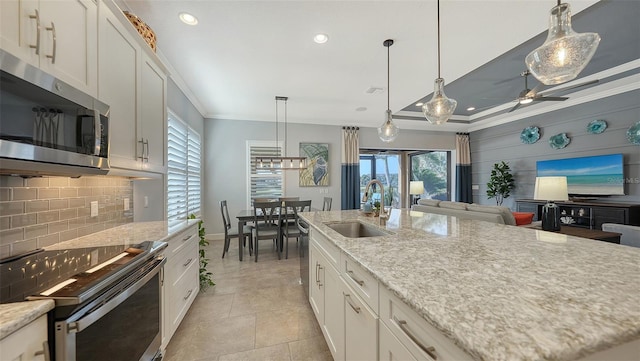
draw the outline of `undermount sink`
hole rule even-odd
[[[350,221],[352,222],[347,222],[325,223],[325,225],[331,228],[345,237],[350,238],[357,238],[372,237],[387,236],[392,234],[392,233],[381,230],[371,225],[365,224],[358,221]]]

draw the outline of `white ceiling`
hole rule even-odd
[[[436,59],[436,1],[296,1],[120,0],[119,4],[142,18],[156,33],[159,54],[168,64],[176,81],[206,118],[275,121],[275,95],[288,96],[288,122],[376,127],[383,123],[388,93],[368,94],[364,91],[371,86],[386,89],[386,49],[382,44],[385,39],[394,39],[395,43],[390,49],[391,69],[391,108],[394,114],[432,91],[437,72]],[[546,30],[549,10],[556,4],[556,0],[441,0],[442,76],[449,83]],[[430,125],[427,121],[397,120],[401,129],[419,129],[441,131],[463,131],[471,129],[469,124]],[[178,14],[184,11],[194,14],[200,22],[197,26],[189,26],[179,21]],[[594,0],[571,0],[570,4],[574,14],[598,2]],[[329,34],[329,41],[325,44],[315,44],[311,38],[318,32]],[[360,107],[366,107],[367,111],[355,111]]]

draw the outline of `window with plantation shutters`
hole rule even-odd
[[[200,215],[201,193],[201,143],[199,134],[191,129],[174,114],[169,111],[168,124],[168,144],[167,197],[167,216],[168,220],[186,219],[188,215],[193,214]]]
[[[260,164],[256,163],[256,157],[260,157],[267,158],[273,156],[282,156],[282,145],[278,143],[278,147],[273,141],[247,141],[247,151],[248,159],[247,159],[249,179],[248,190],[248,201],[247,208],[252,208],[252,200],[256,198],[277,198],[283,196],[284,183],[282,170],[266,170],[260,168]]]

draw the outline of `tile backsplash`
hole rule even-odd
[[[123,177],[89,176],[77,178],[54,177],[25,178],[10,176],[0,176],[0,258],[19,254],[110,228],[133,221],[133,181]],[[93,200],[98,202],[98,216],[91,217],[90,204]],[[124,199],[129,199],[129,209],[124,211]]]

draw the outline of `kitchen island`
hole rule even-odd
[[[474,360],[572,360],[598,356],[602,352],[621,351],[613,356],[637,359],[640,349],[640,249],[542,231],[406,210],[393,210],[385,226],[379,226],[377,218],[367,217],[358,211],[308,212],[300,216],[311,225],[311,231],[338,248],[341,255],[361,268],[378,282],[382,301],[383,290],[387,290]],[[384,229],[389,235],[365,238],[346,238],[326,224],[354,221]],[[380,300],[380,315],[385,310]]]

